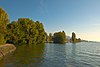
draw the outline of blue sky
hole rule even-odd
[[[11,21],[14,20],[16,20],[21,17],[25,17],[33,19],[34,21],[38,20],[42,22],[44,25],[47,32],[50,33],[50,32],[53,33],[55,32],[64,30],[66,33],[66,34],[71,36],[71,33],[74,32],[78,35],[76,36],[79,37],[83,39],[96,41],[100,41],[100,29],[99,31],[100,27],[100,0],[0,0],[0,7],[2,7],[8,14]]]

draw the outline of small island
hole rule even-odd
[[[76,38],[76,35],[73,31],[72,33],[72,37],[68,36],[65,35],[67,34],[63,31],[61,32],[55,32],[52,36],[52,33],[49,33],[49,35],[46,35],[46,42],[49,43],[76,43],[84,41],[79,38]],[[69,37],[69,38],[68,39],[68,37]]]

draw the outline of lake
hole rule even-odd
[[[9,54],[6,56],[1,60],[0,61],[0,67],[100,67],[100,43],[86,42],[80,42],[82,43],[71,44],[73,43],[59,44],[49,43],[45,43],[45,45],[42,45],[40,44],[36,46],[32,47],[21,46],[17,47],[16,51],[12,52],[14,53]]]

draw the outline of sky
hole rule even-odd
[[[19,18],[29,18],[35,21],[37,21],[37,20],[43,23],[46,31],[48,33],[52,33],[60,31],[63,31],[64,30],[68,36],[71,36],[71,33],[74,32],[76,33],[78,39],[79,38],[87,40],[96,41],[100,41],[100,0],[0,0],[0,7],[1,7],[8,13],[10,20],[10,21],[17,20]]]

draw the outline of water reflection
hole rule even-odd
[[[72,43],[73,44],[69,43],[71,44],[66,44],[65,48],[66,54],[66,61],[67,67],[75,67],[76,61],[76,44]]]
[[[100,53],[96,53],[99,51],[100,51],[100,49],[98,48],[94,49],[94,47],[100,47],[100,43],[86,43],[88,42],[84,43],[84,42],[82,43],[78,43],[74,44],[68,43],[64,45],[65,44],[58,44],[50,43],[46,43],[46,45],[37,45],[36,47],[36,45],[32,47],[27,47],[23,46],[25,47],[22,46],[18,47],[16,51],[13,53],[3,58],[5,59],[0,60],[0,67],[100,67],[100,55],[99,55]],[[94,53],[95,51],[95,55]]]
[[[42,62],[43,58],[43,54],[45,47],[45,45],[43,44],[41,45],[36,45],[32,47],[22,46],[17,47],[17,50],[13,53],[14,54],[10,56],[10,54],[8,57],[4,58],[2,63],[1,63],[0,62],[0,67],[1,67],[1,64],[4,65],[2,66],[7,66],[3,64],[3,63],[8,64],[10,65],[6,65],[9,67],[39,67],[39,64]],[[12,59],[9,59],[9,57],[12,57]],[[6,61],[6,59],[7,59],[7,60]],[[13,63],[12,64],[12,62],[13,62]]]
[[[0,67],[4,67],[4,63],[3,60],[0,60]]]
[[[71,57],[72,55],[71,62],[72,64],[70,65],[75,66],[76,62],[75,57],[76,59],[76,44],[73,43],[72,46],[72,53]]]

